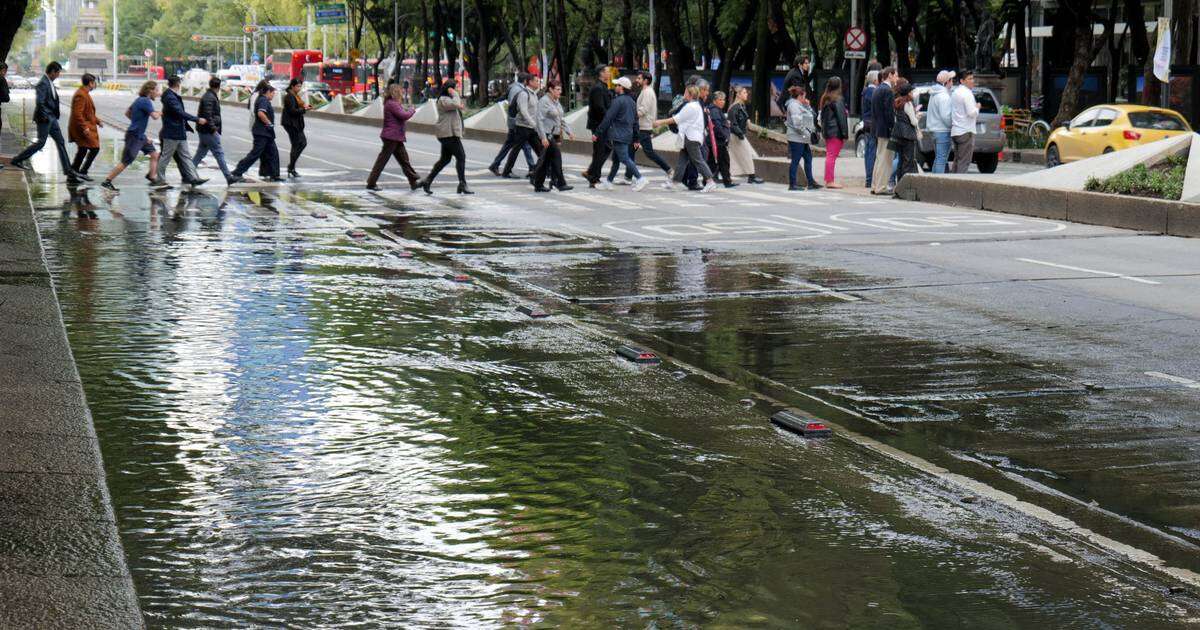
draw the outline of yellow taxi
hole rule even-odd
[[[1185,119],[1173,110],[1131,104],[1106,104],[1092,107],[1079,114],[1066,125],[1055,130],[1048,139],[1045,151],[1047,167],[1095,156],[1186,133],[1193,131]]]

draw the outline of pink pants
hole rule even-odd
[[[826,145],[825,170],[825,183],[827,184],[835,181],[835,170],[837,158],[844,144],[844,140],[839,138],[826,138]]]

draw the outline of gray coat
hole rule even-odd
[[[513,103],[517,96],[524,87],[520,82],[514,81],[509,87],[507,91],[505,109],[506,113],[513,111],[507,106]],[[507,120],[507,127],[510,131],[514,128],[516,121],[515,117],[511,115],[508,115]]]
[[[815,113],[809,105],[803,105],[793,98],[787,101],[787,116],[785,122],[787,130],[787,141],[810,144],[812,134],[815,130]]]
[[[547,94],[542,96],[538,103],[538,134],[540,139],[544,140],[565,134],[564,111],[561,102],[553,99]]]
[[[526,86],[522,86],[522,89],[515,95],[517,115],[515,121],[515,126],[531,129],[537,129],[538,125],[538,112],[537,97],[535,93]]]
[[[460,109],[461,97],[445,95],[438,98],[437,107],[438,118],[435,129],[436,138],[463,137],[463,121]]]

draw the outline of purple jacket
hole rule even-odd
[[[404,108],[398,99],[387,99],[384,105],[384,122],[380,138],[386,141],[406,142],[406,121],[414,115],[415,111]]]

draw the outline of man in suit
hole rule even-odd
[[[895,118],[893,85],[896,77],[895,67],[889,66],[880,71],[878,85],[872,95],[871,113],[872,117],[871,127],[877,139],[877,144],[872,181],[872,194],[892,194],[890,181],[893,171],[893,152],[887,148]]]
[[[181,80],[179,76],[173,75],[168,78],[168,89],[164,91],[160,99],[162,104],[161,153],[157,168],[157,179],[164,180],[168,163],[174,158],[184,183],[197,187],[207,181],[199,178],[195,168],[186,135],[193,130],[187,122],[195,122],[200,125],[207,123],[206,119],[196,117],[185,110],[181,96],[175,91],[179,89]]]
[[[34,119],[37,129],[37,140],[14,158],[11,162],[13,166],[26,170],[33,170],[28,162],[29,158],[41,150],[45,145],[48,137],[54,140],[63,170],[66,174],[68,183],[77,184],[87,179],[74,171],[71,166],[61,129],[58,122],[60,115],[60,102],[57,90],[53,83],[61,73],[63,67],[57,61],[47,65],[45,74],[36,85],[36,103],[34,113]]]

